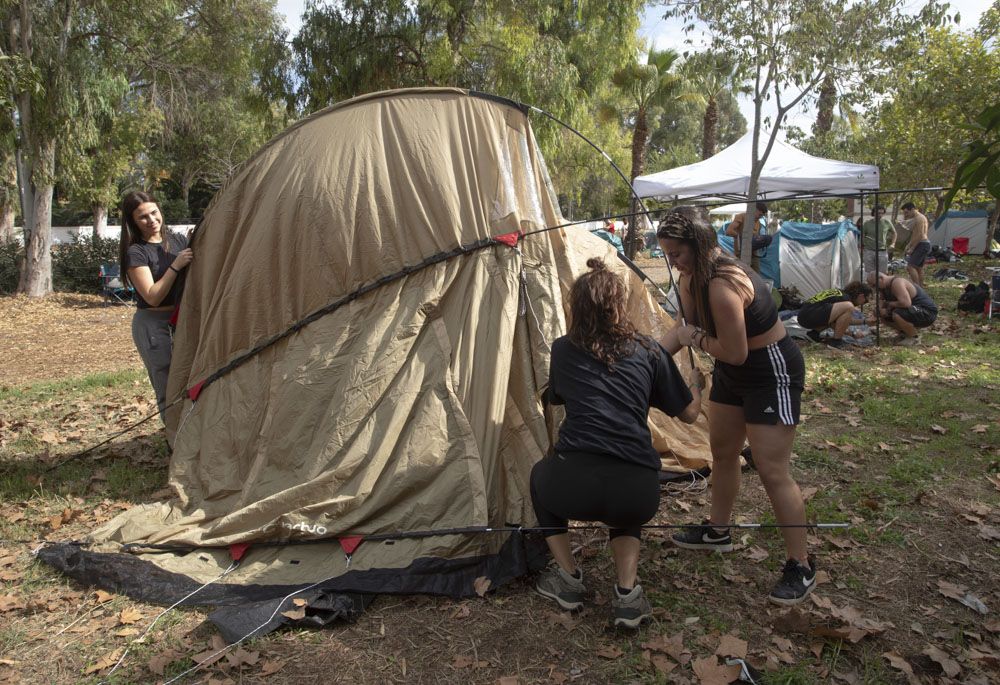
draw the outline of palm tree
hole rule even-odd
[[[604,115],[623,116],[626,122],[631,122],[633,130],[631,150],[631,181],[644,172],[646,146],[649,140],[649,120],[655,111],[677,101],[700,97],[687,90],[685,80],[671,69],[679,57],[677,52],[670,49],[662,50],[650,49],[645,64],[634,62],[616,71],[612,77],[612,83],[626,98],[622,106],[605,108]],[[633,199],[631,203],[632,218],[625,241],[626,255],[633,258],[640,242],[637,202]]]
[[[685,62],[681,71],[695,89],[705,100],[706,105],[702,123],[702,159],[706,159],[716,154],[718,142],[718,123],[719,119],[718,98],[726,91],[731,89],[735,75],[735,62],[727,53],[709,52],[692,54]]]

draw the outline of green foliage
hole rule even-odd
[[[957,168],[953,187],[946,195],[944,200],[945,210],[949,206],[958,192],[963,189],[974,193],[982,183],[995,199],[1000,200],[1000,104],[994,104],[986,107],[977,117],[973,131],[978,138],[967,145],[968,153]]]
[[[881,165],[883,187],[914,188],[950,186],[968,149],[963,147],[973,131],[986,132],[976,118],[985,103],[995,101],[995,84],[1000,83],[1000,52],[988,49],[978,36],[956,32],[949,28],[931,28],[922,35],[909,37],[911,57],[898,64],[894,73],[895,88],[891,95],[872,115],[865,132],[863,146],[872,161]],[[933,213],[937,214],[944,197],[943,191],[937,194],[939,205]]]
[[[20,275],[20,261],[23,257],[23,247],[16,241],[11,240],[0,242],[0,293],[7,294],[15,292],[17,287]]]
[[[71,243],[54,246],[52,253],[54,290],[65,292],[96,293],[100,292],[99,268],[103,264],[117,264],[119,257],[119,240],[115,238],[107,238],[94,240],[90,238],[80,238]]]

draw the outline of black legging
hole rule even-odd
[[[544,531],[544,537],[566,533],[568,520],[603,522],[610,526],[610,538],[626,535],[641,539],[641,526],[653,518],[659,506],[659,482],[656,470],[611,456],[578,452],[555,454],[536,463],[531,472],[530,484],[533,507],[541,527],[557,529]]]

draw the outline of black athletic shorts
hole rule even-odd
[[[921,241],[915,246],[913,250],[907,258],[907,265],[914,267],[922,267],[930,253],[931,247],[931,243],[928,241]]]
[[[898,315],[916,328],[925,328],[931,326],[936,319],[938,311],[917,305],[913,305],[906,309],[898,308],[894,309],[893,313]]]
[[[804,303],[800,309],[797,317],[799,325],[807,329],[818,330],[822,330],[829,327],[831,314],[834,302],[828,300],[827,302],[809,303]]]
[[[801,395],[804,388],[805,370],[804,359],[797,345],[787,335],[782,340],[749,352],[747,360],[739,367],[716,361],[710,400],[726,405],[743,406],[746,424],[795,425],[799,423]]]
[[[546,537],[564,533],[569,520],[584,521],[600,521],[610,526],[609,536],[613,539],[624,534],[641,539],[641,526],[651,520],[658,510],[660,497],[658,470],[609,455],[580,452],[558,452],[537,462],[530,474],[530,491],[533,507],[540,526],[549,529],[542,534]]]

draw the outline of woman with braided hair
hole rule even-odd
[[[589,259],[587,265],[591,270],[577,279],[570,290],[569,332],[552,343],[549,383],[544,398],[548,403],[565,405],[565,415],[553,453],[535,464],[530,477],[532,503],[556,565],[536,582],[536,591],[568,611],[581,608],[586,590],[581,572],[570,551],[567,520],[599,521],[609,525],[610,544],[618,581],[612,593],[613,625],[634,628],[651,615],[651,606],[637,581],[641,529],[658,511],[660,456],[653,446],[647,420],[650,405],[689,424],[698,418],[701,403],[699,387],[688,389],[671,356],[654,340],[637,332],[625,309],[627,294],[623,280],[599,259]]]
[[[758,274],[720,251],[715,234],[696,207],[684,206],[671,209],[660,223],[657,237],[670,263],[680,274],[677,286],[687,324],[672,328],[662,343],[671,353],[685,345],[699,349],[716,359],[709,405],[710,443],[713,457],[710,519],[673,536],[674,543],[682,548],[731,551],[733,547],[729,526],[740,483],[739,457],[745,440],[750,442],[755,464],[779,524],[805,524],[805,506],[799,489],[788,467],[799,414],[805,372],[802,354],[787,334],[766,285]],[[781,577],[768,596],[775,604],[791,605],[801,602],[815,587],[815,566],[807,551],[805,527],[781,528],[788,556]]]

